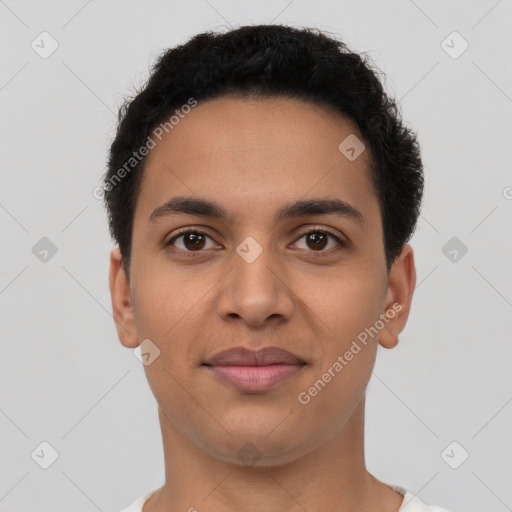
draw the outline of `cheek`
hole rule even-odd
[[[160,350],[159,356],[152,365],[145,367],[147,377],[155,395],[163,400],[176,400],[177,396],[181,396],[180,383],[191,389],[190,379],[199,366],[204,355],[204,346],[210,343],[211,330],[208,330],[205,322],[213,315],[212,295],[206,292],[213,289],[217,279],[205,274],[194,277],[181,269],[157,263],[135,273],[133,283],[133,296],[139,340],[150,339]],[[186,401],[179,406],[184,410],[190,405]]]
[[[371,279],[354,278],[342,279],[331,283],[328,290],[309,297],[309,303],[322,322],[316,322],[319,330],[316,340],[321,351],[314,367],[314,374],[301,390],[302,394],[296,398],[301,405],[304,416],[308,418],[322,417],[325,430],[324,435],[331,435],[341,429],[364,394],[372,373],[375,362],[378,343],[378,331],[371,330],[381,313],[382,300],[380,290],[376,289]]]
[[[155,262],[153,265],[137,269],[133,274],[132,295],[139,335],[152,339],[164,341],[176,337],[177,326],[193,317],[201,306],[201,299],[204,295],[205,291],[204,287],[200,287],[190,284],[190,280],[185,277],[184,273],[177,269]]]
[[[350,402],[359,398],[364,391],[369,380],[374,366],[380,331],[374,327],[382,310],[384,296],[382,290],[374,284],[379,281],[377,276],[372,277],[368,272],[365,277],[352,272],[349,276],[347,267],[347,276],[332,280],[324,290],[316,290],[308,295],[308,305],[316,313],[316,339],[319,349],[314,378],[311,384],[318,383],[311,396],[322,395],[316,402],[328,407],[333,407],[333,411],[350,408]]]
[[[376,351],[374,346],[368,346],[355,355],[352,360],[344,364],[340,363],[336,366],[334,359],[321,369],[308,388],[301,390],[301,394],[297,398],[302,428],[310,429],[321,439],[331,438],[343,429],[358,406],[360,406],[368,383],[371,377],[375,359]],[[321,425],[317,424],[321,417]]]
[[[353,266],[347,266],[332,274],[330,279],[318,280],[319,286],[315,286],[309,281],[303,283],[303,297],[307,297],[306,304],[315,313],[318,320],[318,326],[321,330],[321,337],[326,336],[330,339],[328,346],[341,350],[355,337],[375,323],[382,311],[385,296],[384,289],[380,284],[381,278],[369,269],[365,271],[359,271]]]

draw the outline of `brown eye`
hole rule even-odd
[[[300,247],[298,248],[308,250],[311,252],[327,253],[336,252],[346,247],[346,243],[337,236],[325,230],[313,229],[299,237],[299,240],[304,239],[305,243],[305,247]],[[333,240],[335,243],[329,246],[330,240]],[[335,249],[332,251],[329,249]]]
[[[306,235],[306,242],[309,246],[311,248],[316,250],[320,250],[324,248],[327,244],[328,240],[327,234],[320,232],[313,232]]]
[[[202,232],[193,230],[186,231],[182,231],[170,239],[164,246],[173,246],[185,252],[201,252],[205,247],[207,243],[207,239],[213,241],[209,236]],[[217,247],[213,242],[210,247]]]
[[[183,235],[183,243],[186,248],[190,250],[195,250],[204,248],[205,242],[205,236],[199,233],[190,232]]]

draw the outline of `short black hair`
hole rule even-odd
[[[355,123],[370,154],[370,172],[380,207],[387,272],[415,230],[422,200],[424,180],[419,145],[414,132],[403,124],[397,103],[387,95],[378,77],[381,73],[371,62],[365,53],[361,54],[350,51],[346,44],[314,28],[298,28],[281,25],[247,25],[225,32],[207,32],[196,35],[184,44],[165,50],[159,55],[143,88],[133,97],[126,98],[119,110],[117,131],[110,148],[107,171],[104,176],[102,193],[107,210],[111,236],[119,245],[125,269],[129,273],[134,213],[144,167],[146,151],[140,151],[147,145],[154,130],[185,105],[219,97],[256,98],[282,97],[306,101],[332,109]]]

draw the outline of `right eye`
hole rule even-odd
[[[221,247],[216,245],[212,238],[205,233],[197,230],[188,229],[181,231],[173,236],[173,237],[163,245],[166,247],[173,246],[184,252],[203,252],[202,249],[204,249],[208,239],[212,241],[213,243],[212,247]],[[176,245],[175,242],[181,239],[180,243]]]

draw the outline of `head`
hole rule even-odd
[[[222,34],[204,33],[160,55],[144,88],[122,105],[116,137],[111,147],[104,187],[111,233],[118,246],[112,251],[110,280],[114,317],[121,342],[132,349],[148,338],[161,354],[144,369],[164,417],[190,440],[217,457],[236,462],[237,451],[249,440],[264,454],[263,465],[291,460],[341,431],[361,404],[372,369],[378,344],[391,349],[407,320],[415,279],[412,249],[407,243],[415,229],[423,191],[422,165],[416,137],[402,122],[396,104],[386,94],[374,68],[364,56],[350,52],[346,45],[317,31],[273,25],[244,27]],[[204,372],[204,362],[219,351],[241,345],[255,349],[274,345],[297,355],[306,364],[299,374],[264,393],[241,393]],[[287,411],[295,411],[278,432],[268,436]],[[320,379],[316,392],[307,390]]]

